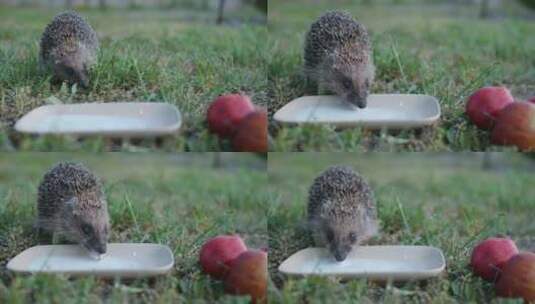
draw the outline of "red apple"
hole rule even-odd
[[[481,129],[491,129],[495,122],[498,113],[506,106],[515,100],[508,89],[504,87],[485,87],[478,90],[470,96],[466,108],[466,112],[472,122]]]
[[[267,280],[268,276],[267,271],[267,253],[261,250],[249,250],[242,253],[231,264],[231,268],[225,280],[225,290],[229,293],[237,295],[250,295],[253,303],[267,303]]]
[[[228,95],[220,96],[212,102],[207,111],[207,120],[210,131],[216,134],[222,138],[230,138],[236,131],[239,122],[249,114],[254,111],[254,106],[249,97],[245,95],[235,94],[230,94]]]
[[[267,152],[268,147],[267,128],[267,113],[265,109],[257,109],[242,120],[239,125],[236,133],[232,139],[232,144],[234,151],[243,152]]]
[[[499,280],[496,285],[496,295],[503,297],[522,298],[527,302],[535,302],[535,254],[528,252],[522,252],[511,258],[505,265]]]
[[[493,282],[496,280],[504,265],[511,257],[518,253],[518,250],[515,244],[511,239],[505,238],[490,238],[478,244],[473,250],[470,264],[475,274],[488,281]]]
[[[242,253],[246,251],[247,248],[242,239],[236,235],[222,235],[211,239],[202,246],[200,253],[200,263],[204,272],[215,278],[220,279],[224,278],[230,267],[230,263]]]
[[[491,143],[498,145],[513,145],[524,151],[535,151],[535,104],[524,102],[515,102],[502,110],[498,117],[496,125],[492,132]]]

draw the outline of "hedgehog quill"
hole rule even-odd
[[[64,162],[56,165],[45,174],[39,187],[37,204],[38,216],[37,224],[40,234],[47,233],[60,236],[70,241],[78,243],[87,250],[92,257],[99,258],[107,252],[107,243],[110,225],[106,199],[99,179],[82,164]]]
[[[71,85],[76,84],[84,88],[89,87],[89,78],[88,71],[92,65],[96,63],[99,46],[97,35],[91,26],[79,15],[73,11],[69,11],[56,15],[51,23],[47,25],[41,38],[40,47],[40,62],[46,68],[52,69],[54,76],[53,80],[56,82],[66,82]]]
[[[346,12],[333,11],[326,13],[311,25],[306,37],[304,51],[305,73],[308,79],[314,83],[320,88],[324,88],[336,94],[348,103],[361,108],[366,108],[370,88],[374,82],[375,70],[372,55],[372,49],[367,29]]]
[[[308,222],[310,231],[317,246],[326,247],[338,262],[344,261],[352,248],[366,241],[371,237],[378,233],[378,226],[376,206],[372,190],[362,176],[348,167],[336,166],[329,168],[318,176],[314,181],[309,191],[308,212]]]

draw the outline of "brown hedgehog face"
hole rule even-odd
[[[335,93],[343,98],[346,102],[359,108],[366,108],[370,85],[370,79],[360,71],[363,67],[350,67],[349,70],[335,70],[334,75],[334,79],[331,83],[332,89]]]
[[[359,108],[366,108],[370,89],[374,76],[373,65],[369,62],[351,58],[344,58],[335,54],[328,57],[326,63],[328,72],[323,75],[323,81],[325,86],[334,93],[341,97],[345,101],[350,104]]]
[[[107,243],[109,230],[109,226],[108,221],[105,221],[99,218],[99,219],[91,218],[93,219],[80,219],[78,226],[78,232],[81,238],[80,241],[81,245],[91,252],[102,254],[106,253],[107,249]]]
[[[81,210],[78,206],[84,205],[77,201],[77,198],[72,198],[67,205],[70,206],[68,211],[64,214],[65,220],[63,229],[66,235],[73,241],[77,242],[91,253],[100,255],[106,253],[107,249],[107,244],[109,232],[109,217],[107,209],[107,204],[104,198],[101,198],[102,201],[99,207],[94,207],[89,210]]]
[[[76,83],[83,88],[88,88],[89,84],[89,80],[87,68],[77,58],[76,54],[70,54],[65,56],[60,60],[57,61],[54,67],[54,71],[57,77],[58,77],[62,80],[67,82],[71,85]]]
[[[329,250],[338,262],[344,261],[349,253],[356,244],[357,246],[359,239],[359,228],[354,220],[350,221],[340,221],[336,222],[330,221],[324,221],[322,231],[324,235],[325,244]]]

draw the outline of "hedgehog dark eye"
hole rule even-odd
[[[351,243],[355,243],[357,240],[357,234],[355,232],[351,232],[349,235],[349,240]]]
[[[82,232],[87,235],[91,234],[93,230],[91,226],[92,225],[90,225],[86,223],[85,223],[81,225]]]

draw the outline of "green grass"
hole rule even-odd
[[[532,186],[535,163],[521,154],[500,154],[496,162],[500,166],[489,170],[482,169],[481,154],[433,154],[411,153],[402,154],[382,153],[367,154],[331,153],[270,153],[268,175],[273,201],[268,210],[269,252],[269,268],[273,279],[280,289],[272,298],[288,303],[504,303],[508,301],[496,299],[491,285],[474,276],[467,266],[471,249],[479,241],[487,237],[503,234],[511,236],[521,249],[535,251],[535,226],[532,221],[535,214],[535,190]],[[379,285],[363,280],[350,280],[344,283],[335,278],[288,279],[276,270],[282,261],[300,249],[313,245],[306,232],[306,207],[308,187],[319,173],[332,164],[343,164],[352,166],[366,177],[374,190],[380,219],[381,233],[372,243],[383,244],[430,245],[442,249],[446,258],[446,270],[440,277],[419,282],[413,282]]]
[[[207,105],[218,95],[233,92],[244,92],[250,95],[256,104],[267,106],[267,83],[266,74],[267,30],[265,26],[247,22],[237,26],[215,26],[215,13],[183,10],[172,10],[168,11],[149,9],[143,10],[81,10],[100,37],[101,51],[98,63],[91,72],[91,86],[85,91],[50,85],[50,75],[40,71],[38,64],[39,39],[44,27],[58,11],[39,9],[1,7],[0,12],[0,149],[14,146],[21,150],[72,151],[138,150],[191,151],[208,151],[229,150],[231,145],[227,141],[220,142],[208,132],[204,120]],[[148,140],[135,142],[113,143],[97,138],[82,140],[66,137],[42,137],[24,136],[13,133],[12,126],[17,119],[34,108],[46,103],[50,96],[55,96],[65,103],[72,103],[92,101],[108,102],[113,101],[140,101],[165,102],[177,105],[184,117],[181,133],[161,141]],[[257,18],[255,10],[246,9],[239,12],[242,19]]]
[[[219,234],[236,233],[241,234],[251,248],[261,248],[267,245],[267,225],[264,206],[268,199],[265,161],[253,155],[241,154],[222,156],[224,168],[212,169],[212,154],[148,155],[119,153],[84,154],[21,153],[17,154],[1,154],[0,159],[0,303],[96,303],[100,302],[127,303],[247,303],[247,298],[224,295],[222,283],[211,280],[202,274],[197,263],[200,246],[209,238]],[[102,178],[108,200],[112,226],[110,242],[147,242],[164,244],[170,246],[175,258],[175,266],[170,274],[155,278],[130,281],[104,281],[90,276],[77,279],[59,275],[18,275],[8,272],[5,267],[8,260],[37,242],[32,226],[36,215],[36,193],[38,184],[44,172],[59,160],[81,161]]]
[[[371,91],[377,93],[405,93],[434,95],[440,100],[442,116],[438,124],[419,130],[397,131],[370,131],[355,129],[338,131],[328,126],[283,127],[271,120],[270,131],[274,138],[272,151],[432,151],[497,150],[489,144],[489,132],[479,130],[467,120],[464,114],[464,107],[467,97],[475,90],[486,85],[506,85],[520,99],[535,95],[535,38],[532,34],[535,30],[534,20],[509,16],[504,19],[481,20],[477,18],[477,6],[421,5],[358,5],[359,1],[318,1],[313,5],[306,5],[304,0],[291,1],[271,0],[268,14],[271,55],[268,72],[271,101],[270,108],[271,115],[291,100],[306,94],[302,69],[302,50],[305,33],[312,22],[327,9],[345,9],[367,26],[371,34],[374,50],[374,59],[377,70],[376,81]],[[506,10],[515,15],[515,6]]]

